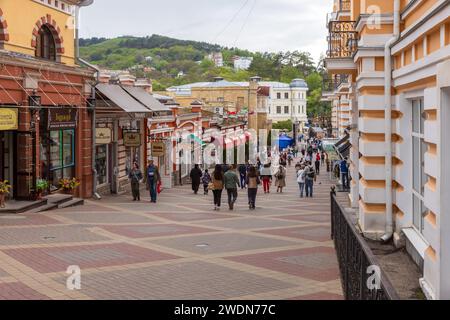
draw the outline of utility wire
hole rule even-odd
[[[228,29],[237,17],[245,7],[246,7],[250,0],[245,0],[245,2],[243,4],[229,21],[226,25],[216,36],[212,42],[213,44],[216,43],[217,39]]]
[[[255,7],[256,3],[257,0],[254,0],[252,5],[245,20],[234,42],[233,47],[236,47],[236,45],[243,31],[246,26],[251,15]]]

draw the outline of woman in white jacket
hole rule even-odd
[[[303,198],[303,195],[305,187],[305,182],[306,176],[305,167],[303,164],[298,171],[297,174],[297,182],[299,186],[300,192],[300,197]]]

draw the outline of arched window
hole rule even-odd
[[[37,36],[36,47],[36,57],[52,60],[56,61],[56,46],[54,37],[49,27],[43,24],[39,31],[39,35]]]

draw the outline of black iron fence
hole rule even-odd
[[[327,54],[327,58],[343,58],[352,57],[355,52],[356,52],[357,48],[358,33],[355,31],[356,21],[330,21],[328,26],[329,32],[328,40],[329,48]]]
[[[322,84],[322,91],[325,92],[332,92],[336,90],[341,84],[348,83],[349,77],[349,75],[345,74],[336,74],[328,78],[324,78]]]
[[[334,188],[331,192],[331,229],[339,264],[343,289],[346,300],[399,300],[399,296],[386,276],[384,272],[380,269],[378,261],[365,241],[358,232],[345,211],[337,200]]]

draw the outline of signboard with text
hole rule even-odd
[[[123,134],[124,146],[127,147],[140,147],[141,145],[141,136],[139,132],[124,132]]]
[[[112,130],[109,128],[96,128],[96,144],[108,144],[112,142]]]
[[[18,128],[18,109],[16,108],[6,108],[0,107],[0,131],[15,130],[19,129]]]
[[[154,157],[164,156],[165,154],[166,147],[164,142],[153,142],[151,145],[151,155]]]
[[[48,130],[69,129],[75,129],[77,125],[77,110],[73,108],[57,108],[53,109],[48,109]]]

